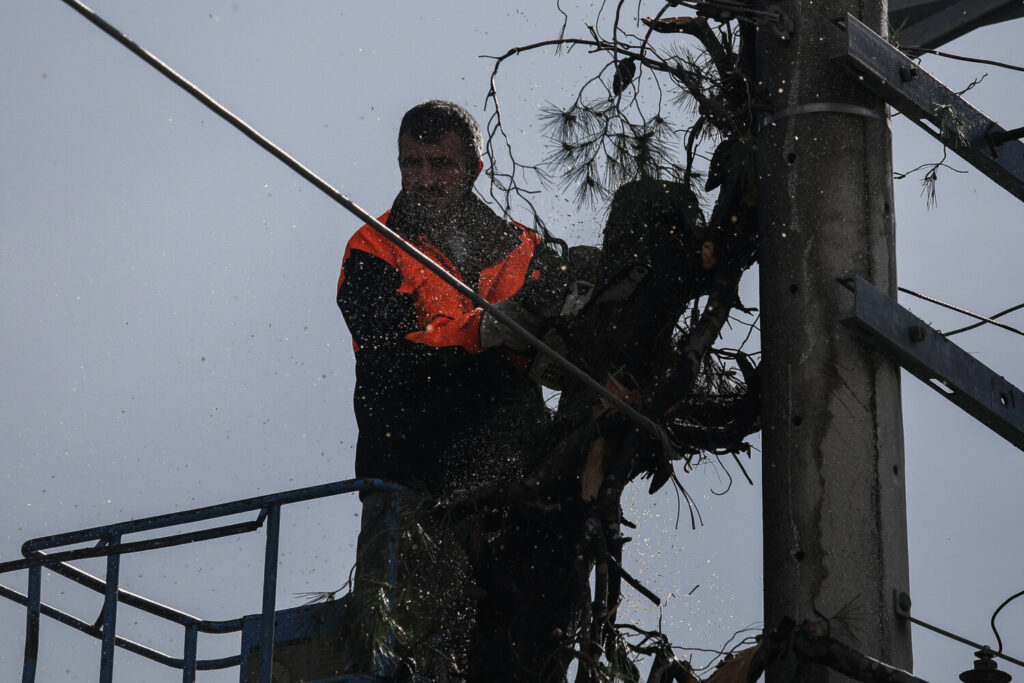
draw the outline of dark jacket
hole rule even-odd
[[[359,428],[355,468],[357,477],[377,477],[432,491],[458,486],[485,470],[500,476],[521,476],[522,462],[509,462],[508,438],[495,438],[498,433],[513,434],[521,422],[534,422],[544,410],[539,389],[526,375],[528,358],[502,349],[482,349],[478,333],[483,311],[367,224],[352,237],[345,251],[336,299],[353,338],[356,362],[355,412]],[[535,257],[542,248],[540,235],[516,224],[503,221],[473,197],[467,213],[474,221],[475,232],[486,237],[473,243],[479,257],[465,262],[479,264],[479,272],[461,273],[450,258],[420,231],[397,222],[394,210],[379,219],[408,238],[414,245],[493,303],[514,295],[528,278],[539,277]],[[500,472],[506,466],[516,471]]]

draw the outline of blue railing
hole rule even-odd
[[[114,650],[119,647],[163,665],[181,670],[183,683],[194,683],[197,670],[212,670],[239,667],[241,683],[249,683],[249,653],[259,650],[258,683],[271,683],[276,621],[291,623],[276,611],[277,574],[281,508],[285,505],[360,491],[401,492],[399,485],[374,479],[353,479],[277,493],[200,508],[33,539],[22,544],[23,559],[0,563],[0,574],[23,570],[28,572],[27,595],[0,585],[0,596],[26,606],[26,631],[22,683],[34,683],[39,649],[39,623],[43,615],[101,640],[99,683],[113,683]],[[262,608],[261,614],[220,621],[205,620],[151,600],[118,587],[121,555],[250,533],[266,526]],[[127,605],[179,625],[184,629],[183,657],[176,657],[116,635],[117,605]],[[105,595],[100,621],[92,625],[41,601],[43,567]],[[197,658],[198,634],[223,634],[241,631],[241,650],[237,656],[201,660]],[[257,511],[256,520],[126,542],[126,536]],[[73,560],[106,557],[106,576],[102,579],[69,564]],[[61,549],[84,543],[95,543],[92,547]],[[398,524],[393,518],[389,525],[393,530]],[[360,680],[352,677],[334,680]]]

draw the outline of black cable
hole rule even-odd
[[[944,333],[946,337],[952,336],[952,335],[971,330],[986,324],[985,320],[977,323]],[[1024,307],[1024,303],[1022,303],[993,315],[989,317],[994,320]]]
[[[975,642],[939,627],[914,617],[907,613],[900,616],[910,622],[943,636],[969,646],[976,650],[992,650],[985,645]],[[994,652],[994,656],[1018,666],[1024,667],[1024,661],[1007,655],[1001,652]]]
[[[997,61],[952,54],[936,50],[917,47],[908,47],[903,50],[915,53],[926,53],[956,60],[989,65],[1016,71],[1024,72],[1024,67],[1009,64]]]
[[[1006,599],[994,612],[991,617],[990,624],[997,641],[998,649],[998,653],[1002,655],[1003,647],[1000,635],[995,625],[996,616],[998,615],[1001,610],[1014,600],[1024,595],[1024,591],[1020,591]]]
[[[967,310],[918,293],[903,287],[898,287],[899,291],[957,312],[982,321],[982,324],[986,323],[991,324],[1024,337],[1024,331],[1017,329],[996,321],[992,318],[985,317]]]

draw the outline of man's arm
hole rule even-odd
[[[418,325],[414,294],[399,291],[402,278],[398,270],[380,257],[353,248],[343,264],[343,277],[338,289],[337,302],[363,361],[378,361],[408,373],[439,363],[448,365],[466,352],[456,347],[441,348],[409,340],[408,336],[423,332]]]
[[[337,302],[358,349],[390,345],[417,329],[414,298],[412,294],[399,292],[402,277],[394,267],[378,257],[360,250],[352,250],[343,264],[343,276],[338,288]]]

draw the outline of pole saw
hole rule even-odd
[[[200,102],[217,115],[366,224],[370,226],[456,290],[522,337],[536,350],[613,406],[637,425],[652,434],[661,444],[666,459],[674,461],[677,451],[668,434],[661,426],[639,411],[527,330],[389,227],[370,214],[210,96],[78,0],[61,0],[66,4]]]

